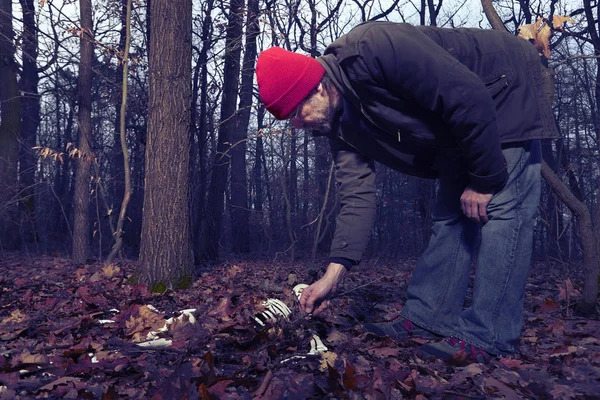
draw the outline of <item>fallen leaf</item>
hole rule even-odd
[[[14,365],[23,364],[48,364],[49,360],[47,356],[43,354],[31,354],[26,348],[22,353],[17,356],[12,360]]]
[[[322,352],[321,356],[319,369],[323,372],[327,370],[328,366],[334,366],[338,356],[335,352],[327,351],[323,353]]]
[[[578,397],[577,393],[575,392],[571,386],[556,384],[549,392],[549,393],[553,399],[574,399]]]
[[[562,284],[558,284],[559,295],[558,297],[559,301],[564,301],[568,299],[572,299],[581,295],[581,292],[575,288],[573,283],[569,277]]]
[[[83,381],[82,380],[81,378],[66,376],[55,380],[39,388],[40,391],[50,391],[55,390],[56,387],[62,385],[67,385],[71,384],[74,386],[79,383]]]
[[[234,310],[234,307],[230,296],[225,296],[220,299],[218,304],[207,314],[210,316],[220,318],[226,320],[230,319],[230,317]]]
[[[138,308],[137,313],[132,314],[126,322],[126,332],[128,336],[133,336],[133,342],[141,342],[146,340],[146,335],[141,333],[148,331],[156,331],[164,326],[165,324],[164,314],[159,312],[154,311],[145,305]]]
[[[579,350],[583,350],[584,348],[577,346],[568,346],[564,347],[561,347],[554,349],[550,355],[550,357],[557,357],[564,356],[576,353]]]
[[[120,274],[121,270],[117,265],[113,264],[108,264],[103,267],[102,271],[105,277],[109,279]]]
[[[561,337],[563,336],[565,331],[565,327],[562,321],[561,320],[557,320],[554,322],[549,326],[548,327],[548,331],[550,331],[554,337]]]
[[[550,313],[559,310],[560,306],[560,305],[549,298],[545,298],[544,301],[538,310],[541,313]]]
[[[496,379],[492,377],[484,377],[483,381],[483,385],[485,389],[488,394],[500,394],[503,399],[515,400],[520,398],[515,390],[511,388],[505,384]]]
[[[28,320],[29,319],[26,315],[22,313],[20,309],[14,309],[8,317],[4,318],[0,323],[2,326],[6,325],[19,324]]]

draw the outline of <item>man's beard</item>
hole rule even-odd
[[[340,113],[340,107],[330,102],[327,108],[326,113],[323,119],[311,127],[313,135],[316,136],[328,136],[336,132],[339,121]]]

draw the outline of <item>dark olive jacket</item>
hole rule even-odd
[[[541,77],[542,67],[537,52],[530,43],[505,32],[476,29],[448,29],[387,22],[368,22],[360,25],[331,44],[319,59],[343,97],[344,109],[340,119],[340,129],[330,139],[336,163],[336,175],[342,206],[336,222],[336,230],[330,256],[359,261],[365,250],[375,214],[375,182],[374,160],[404,173],[433,179],[437,175],[434,165],[435,156],[441,152],[460,152],[466,163],[472,186],[484,192],[494,192],[504,185],[508,177],[501,149],[501,144],[536,139],[554,138],[558,136],[548,98],[545,94]]]

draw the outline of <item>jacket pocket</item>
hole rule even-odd
[[[508,86],[508,78],[506,74],[503,74],[498,77],[492,79],[484,83],[490,95],[494,98]]]

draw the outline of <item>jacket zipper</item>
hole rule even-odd
[[[360,107],[362,115],[372,124],[377,128],[383,131],[386,131],[382,128],[377,124],[374,121],[365,111],[362,103],[360,103]],[[399,130],[398,129],[397,134],[398,142],[401,142],[401,131]]]
[[[484,84],[487,86],[491,86],[504,79],[506,79],[506,74],[503,74],[498,78],[491,82],[487,83]],[[508,81],[506,81],[503,86],[503,88],[508,86]]]

